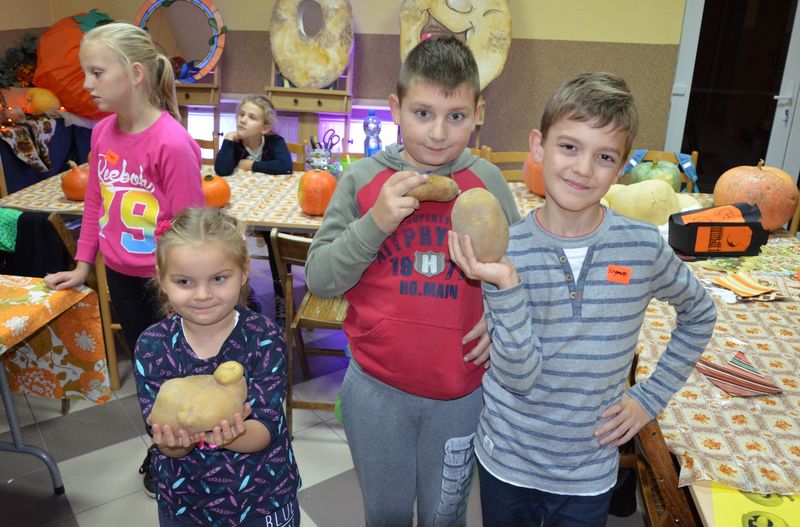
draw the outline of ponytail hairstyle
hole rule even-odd
[[[82,43],[95,42],[107,46],[116,56],[130,77],[133,63],[138,63],[142,65],[146,73],[148,99],[153,106],[165,110],[180,122],[180,116],[175,88],[175,78],[171,62],[163,53],[158,52],[156,47],[149,34],[143,29],[130,23],[114,22],[94,28],[84,35]]]

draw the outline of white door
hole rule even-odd
[[[758,2],[706,0],[685,0],[684,19],[664,148],[669,151],[689,151],[695,149],[700,152],[700,190],[710,192],[716,180],[726,168],[739,165],[754,165],[761,157],[769,165],[784,168],[797,182],[800,171],[800,116],[797,111],[800,94],[800,16],[796,16],[797,1]],[[756,56],[754,40],[748,41],[748,34],[755,39],[766,34],[772,37],[772,47],[765,56]],[[766,82],[747,84],[747,74],[755,78],[775,79],[771,88],[765,88]],[[698,51],[701,33],[706,38],[704,50]],[[755,62],[750,66],[738,66],[740,58],[743,65],[748,59]],[[781,71],[776,71],[776,64],[783,66]],[[695,77],[696,65],[700,78]],[[779,19],[785,24],[773,24]]]

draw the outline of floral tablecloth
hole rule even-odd
[[[54,118],[47,115],[31,115],[26,118],[25,122],[19,123],[1,123],[0,128],[0,138],[7,143],[18,158],[39,172],[49,172],[51,168],[51,163],[48,148],[48,144],[56,130],[56,122]]]
[[[796,494],[800,492],[800,301],[800,285],[795,267],[778,272],[778,261],[797,262],[795,258],[787,258],[787,252],[800,255],[800,243],[785,237],[772,239],[759,259],[743,261],[750,268],[769,270],[769,274],[751,273],[756,277],[770,281],[793,294],[793,298],[764,302],[757,301],[729,304],[715,298],[718,316],[713,338],[702,358],[722,366],[741,350],[755,367],[783,391],[781,395],[744,398],[728,395],[696,370],[657,418],[669,450],[680,459],[681,468],[679,482],[682,486],[701,480],[712,480],[740,490],[759,493]],[[639,341],[638,382],[649,376],[670,337],[675,318],[674,310],[664,303],[655,301],[650,304]],[[689,264],[700,279],[718,277],[723,271],[706,268],[713,261]],[[735,262],[720,262],[721,268],[735,266]]]
[[[96,293],[88,288],[55,291],[48,289],[41,278],[0,275],[0,353],[13,390],[50,398],[83,398],[98,403],[107,402],[111,397],[105,350]]]

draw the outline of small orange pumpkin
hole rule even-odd
[[[757,205],[761,213],[761,224],[767,231],[774,231],[780,228],[792,217],[800,198],[796,184],[788,174],[779,168],[764,166],[764,161],[760,160],[757,166],[741,166],[730,169],[722,174],[715,185],[713,196],[715,206],[741,202]]]
[[[298,200],[301,210],[307,214],[314,216],[318,216],[323,215],[335,189],[337,182],[334,176],[327,171],[318,169],[313,169],[304,173],[300,178],[298,186]]]
[[[89,171],[88,166],[78,165],[72,160],[67,161],[72,168],[61,176],[61,187],[64,194],[69,200],[78,201],[83,201],[84,199],[89,177]]]
[[[230,185],[221,177],[213,174],[209,174],[203,177],[202,184],[202,189],[205,196],[206,205],[221,208],[228,204],[230,200],[231,194]]]
[[[544,197],[545,195],[545,188],[542,173],[542,167],[541,163],[535,163],[529,153],[523,164],[523,178],[526,185],[531,192],[539,196]]]

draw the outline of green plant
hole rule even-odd
[[[32,85],[32,79],[36,66],[38,37],[30,33],[25,33],[21,38],[20,43],[16,46],[7,49],[3,57],[0,57],[0,88],[7,88],[13,86],[27,87]]]

